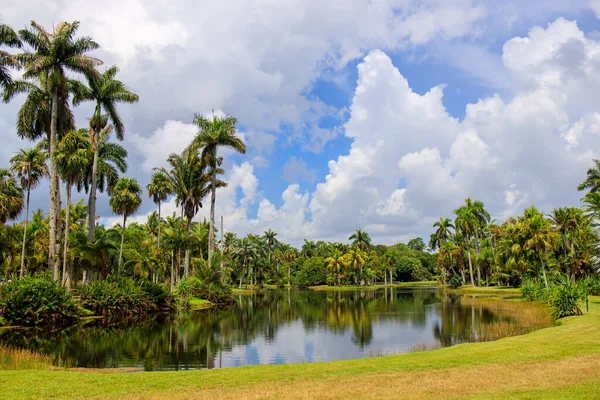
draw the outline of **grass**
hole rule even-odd
[[[52,358],[48,356],[26,350],[0,346],[0,370],[4,371],[7,370],[27,370],[50,369],[52,364]]]
[[[213,304],[209,301],[204,299],[192,298],[190,301],[190,309],[193,310],[199,310],[206,309],[212,307]]]
[[[560,325],[534,331],[527,334],[484,343],[470,343],[442,349],[398,355],[330,362],[287,365],[244,367],[204,371],[174,372],[105,373],[37,370],[25,371],[3,371],[0,377],[0,394],[14,399],[37,398],[89,398],[182,399],[186,398],[205,399],[235,398],[240,399],[309,398],[337,399],[354,398],[392,398],[425,399],[467,398],[471,399],[538,398],[594,398],[600,390],[600,297],[590,297],[590,311],[582,316],[563,318]],[[506,313],[519,310],[506,305]],[[527,306],[516,302],[507,302],[519,307]]]

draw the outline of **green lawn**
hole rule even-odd
[[[465,344],[433,351],[345,361],[288,365],[245,367],[209,371],[114,373],[57,371],[3,371],[0,375],[0,397],[15,399],[36,398],[96,398],[181,399],[185,398],[204,399],[228,398],[245,399],[281,398],[318,398],[335,399],[358,398],[478,398],[502,399],[509,398],[593,398],[600,393],[600,297],[590,297],[590,312],[581,316],[564,318],[559,325],[520,336],[507,338],[493,342]]]
[[[212,303],[210,301],[202,299],[194,298],[193,297],[190,301],[190,308],[193,310],[197,310],[206,309],[212,307]]]

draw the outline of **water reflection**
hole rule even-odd
[[[449,346],[473,337],[479,325],[494,321],[498,318],[481,306],[460,306],[460,298],[439,292],[433,288],[369,290],[347,292],[324,292],[273,290],[248,296],[237,296],[236,306],[226,309],[202,311],[180,316],[171,321],[149,322],[131,327],[104,327],[98,323],[79,326],[51,336],[24,334],[20,332],[4,332],[0,337],[3,343],[32,349],[55,356],[57,361],[70,359],[73,366],[99,368],[124,367],[139,367],[146,370],[169,369],[216,368],[269,363],[292,363],[346,359],[406,352],[417,344]]]

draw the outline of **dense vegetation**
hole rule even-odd
[[[590,191],[583,199],[584,208],[556,208],[548,215],[532,206],[521,215],[496,224],[482,202],[469,199],[454,211],[455,219],[440,218],[427,246],[421,238],[390,246],[374,245],[368,233],[358,229],[348,237],[349,244],[305,240],[300,250],[278,240],[274,231],[238,238],[234,232],[219,232],[215,226],[215,207],[218,189],[226,186],[221,149],[227,148],[244,155],[247,146],[236,134],[236,119],[228,115],[194,115],[192,119],[199,131],[182,153],[168,156],[168,168],[157,168],[145,188],[146,194],[157,206],[157,211],[149,215],[146,223],[128,223],[128,218],[138,211],[145,195],[143,185],[121,174],[127,173],[127,151],[111,138],[124,139],[126,128],[118,113],[119,103],[136,103],[139,97],[117,78],[117,66],[100,69],[103,62],[91,54],[100,46],[91,38],[77,36],[78,22],[59,24],[49,32],[33,21],[30,28],[16,32],[6,25],[0,25],[0,45],[11,50],[0,52],[0,85],[3,102],[22,101],[16,120],[16,131],[22,139],[32,142],[32,147],[20,149],[0,173],[0,268],[5,278],[21,279],[19,285],[38,286],[50,291],[47,279],[24,279],[49,270],[58,290],[77,288],[82,305],[104,316],[121,317],[174,310],[175,301],[186,307],[195,295],[219,303],[229,303],[233,286],[293,285],[297,287],[390,284],[394,281],[417,281],[436,279],[455,288],[463,284],[520,286],[537,285],[532,299],[550,301],[559,316],[577,313],[582,297],[599,286],[595,278],[597,237],[594,231],[600,210],[600,161],[588,171],[588,177],[578,189]],[[121,223],[111,227],[96,224],[97,192],[108,192],[112,211],[123,218]],[[49,211],[29,211],[30,195],[43,179],[50,179]],[[86,101],[95,105],[86,126],[78,127],[71,110]],[[13,293],[8,289],[2,291],[5,319],[18,323],[7,304]],[[161,205],[173,197],[181,213],[162,216]],[[197,214],[210,198],[210,220],[195,221]],[[88,194],[88,201],[71,204],[72,189]],[[20,79],[12,79],[9,69],[20,70]],[[54,308],[57,316],[69,308]],[[25,324],[39,324],[36,316]],[[20,216],[24,216],[21,222],[9,224]]]

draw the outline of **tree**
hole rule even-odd
[[[587,175],[586,179],[579,184],[577,188],[580,192],[581,191],[588,189],[590,193],[597,192],[600,188],[600,159],[593,159],[594,166],[587,170]]]
[[[456,215],[455,226],[457,231],[462,235],[465,240],[467,256],[468,256],[468,262],[471,285],[474,285],[474,280],[473,269],[471,260],[470,245],[470,241],[473,233],[474,227],[474,223],[472,215],[470,213],[468,208],[463,206],[453,211]]]
[[[271,251],[274,245],[280,242],[275,238],[278,234],[270,229],[264,232],[264,238],[266,241],[268,246],[269,254],[269,266],[271,263]]]
[[[22,278],[24,273],[25,253],[25,248],[26,244],[29,213],[30,194],[32,189],[36,188],[44,177],[48,175],[48,169],[45,160],[45,152],[38,146],[27,150],[21,149],[18,154],[10,159],[11,169],[20,181],[21,187],[26,189],[26,209],[23,234],[21,257],[20,275]]]
[[[155,172],[152,176],[150,183],[146,187],[149,197],[152,198],[153,202],[158,205],[158,224],[157,247],[160,248],[161,212],[161,203],[167,199],[168,195],[172,194],[173,188],[169,179],[167,175],[162,172]]]
[[[76,21],[71,23],[62,22],[56,26],[53,32],[49,32],[35,22],[31,22],[31,30],[21,30],[19,34],[22,41],[33,49],[18,55],[19,60],[25,65],[23,79],[33,79],[44,76],[51,92],[51,111],[49,147],[50,155],[50,196],[49,229],[50,242],[48,264],[53,271],[54,279],[58,280],[59,273],[56,256],[57,209],[59,205],[58,197],[59,193],[56,164],[54,160],[58,135],[59,102],[67,97],[68,92],[66,73],[70,71],[92,77],[97,75],[96,66],[100,65],[101,61],[86,54],[90,51],[100,48],[98,44],[89,37],[75,38],[80,23]]]
[[[451,219],[447,218],[440,218],[440,220],[434,223],[433,226],[436,230],[432,236],[429,245],[433,251],[434,250],[441,247],[450,237],[453,229],[455,229]]]
[[[92,101],[96,103],[93,116],[90,121],[90,135],[92,140],[93,156],[88,206],[88,223],[90,240],[94,239],[95,224],[96,196],[98,173],[98,165],[100,157],[100,135],[106,124],[102,112],[106,112],[107,118],[111,121],[119,140],[123,140],[125,129],[124,125],[117,111],[117,103],[122,102],[131,104],[139,101],[139,97],[128,89],[124,83],[115,79],[119,70],[116,66],[112,66],[102,73],[87,76],[88,86],[80,82],[72,83],[73,99],[73,104],[77,105],[85,101]]]
[[[202,201],[207,196],[211,189],[211,171],[207,171],[207,166],[203,161],[197,151],[184,151],[183,155],[171,154],[167,160],[172,169],[159,168],[158,171],[168,178],[172,191],[175,196],[177,207],[181,207],[182,213],[187,219],[187,231],[190,232],[192,220],[202,206]],[[189,249],[186,249],[185,258],[185,275],[188,275],[190,256]],[[215,183],[219,187],[227,186],[225,182],[219,180]],[[222,174],[223,170],[217,167],[216,174]]]
[[[91,144],[85,129],[78,129],[70,132],[62,138],[57,147],[54,156],[58,171],[60,175],[64,180],[66,185],[66,215],[65,222],[62,279],[62,284],[70,287],[70,277],[67,271],[68,256],[67,258],[70,226],[71,192],[73,186],[82,178],[84,169],[91,152]]]
[[[14,219],[19,215],[23,207],[23,190],[15,178],[8,169],[0,168],[0,224],[4,224],[7,220]]]
[[[214,249],[215,234],[214,221],[214,216],[216,197],[218,166],[219,162],[218,151],[219,148],[229,148],[239,153],[246,154],[246,145],[240,138],[236,136],[235,126],[237,122],[236,118],[228,115],[221,117],[213,115],[212,120],[202,115],[196,114],[192,122],[200,129],[189,148],[192,150],[197,150],[201,149],[202,157],[209,165],[211,169],[211,200],[210,219],[209,242],[209,251],[208,258],[210,263]]]
[[[546,274],[545,267],[543,260],[544,254],[548,251],[552,250],[557,234],[552,228],[548,220],[545,219],[544,214],[539,211],[534,207],[531,207],[525,211],[525,215],[520,219],[525,223],[526,239],[525,248],[534,251],[538,256],[542,270],[545,287],[548,287],[548,282]]]
[[[424,251],[426,246],[422,238],[415,238],[408,241],[407,245],[408,247],[413,250],[422,252],[423,251]]]
[[[334,282],[337,282],[337,286],[341,286],[341,277],[343,276],[344,270],[348,266],[348,262],[343,252],[338,249],[334,249],[329,257],[325,259],[328,271],[332,274]]]
[[[357,249],[352,249],[346,254],[347,264],[354,272],[355,284],[358,284],[359,280],[362,286],[363,268],[366,262],[367,255],[364,251],[359,248],[355,248]]]
[[[123,215],[123,222],[119,255],[117,275],[117,281],[119,278],[122,264],[123,244],[127,218],[138,210],[142,202],[141,197],[142,190],[137,181],[133,178],[122,177],[116,184],[111,193],[110,205],[114,213],[119,215]]]
[[[363,250],[367,248],[371,245],[371,239],[368,233],[364,232],[359,228],[347,239],[352,241],[352,245],[356,246],[360,249]]]
[[[11,75],[8,69],[10,67],[19,69],[20,65],[17,59],[14,55],[0,49],[0,88],[12,83]],[[22,43],[15,31],[7,25],[3,24],[0,24],[0,46],[5,46],[11,48],[18,48],[22,47]]]

